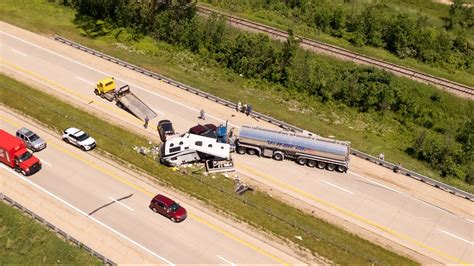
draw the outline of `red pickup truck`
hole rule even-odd
[[[0,130],[0,162],[5,164],[26,176],[34,173],[40,170],[42,166],[40,160],[34,156],[26,148],[25,143],[21,140],[3,130]]]

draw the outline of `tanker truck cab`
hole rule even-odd
[[[33,174],[41,169],[41,162],[32,153],[27,150],[25,145],[23,141],[4,131],[0,129],[0,161],[5,164],[26,176]]]

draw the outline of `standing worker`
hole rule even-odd
[[[147,115],[144,120],[144,122],[145,122],[143,126],[144,126],[145,130],[148,126],[149,119]]]
[[[252,106],[249,104],[247,108],[246,115],[249,116],[252,110]]]
[[[242,106],[241,102],[239,101],[236,107],[236,111],[241,112]]]
[[[200,112],[200,117],[198,118],[205,120],[205,113],[203,109],[201,109]]]

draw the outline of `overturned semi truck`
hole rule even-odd
[[[274,159],[280,161],[287,159],[294,160],[299,164],[322,169],[326,168],[331,171],[336,170],[340,172],[345,172],[349,169],[350,142],[341,141],[317,137],[307,137],[283,131],[276,131],[254,127],[242,126],[238,137],[235,142],[237,154],[247,154],[273,158]]]

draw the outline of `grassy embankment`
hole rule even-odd
[[[289,92],[277,86],[260,81],[248,80],[229,70],[224,69],[204,58],[170,45],[156,42],[147,36],[138,42],[128,41],[129,35],[112,33],[106,36],[95,39],[82,37],[78,28],[72,22],[74,11],[56,4],[39,0],[31,1],[10,1],[0,1],[0,15],[6,22],[43,34],[58,34],[95,49],[138,65],[231,101],[251,102],[255,110],[317,133],[323,136],[334,136],[339,139],[350,140],[355,148],[374,155],[384,152],[386,160],[393,162],[402,162],[403,166],[451,185],[473,193],[474,187],[457,178],[445,178],[425,164],[410,157],[405,151],[410,146],[416,130],[396,122],[394,116],[372,113],[361,113],[342,104],[331,103],[325,104],[303,97],[296,92]],[[429,97],[433,93],[443,94],[450,99],[453,105],[465,103],[447,93],[419,84],[425,91],[423,97]],[[341,64],[338,60],[329,57],[321,59],[327,64]],[[400,78],[400,83],[412,86],[412,81]]]
[[[447,71],[444,69],[428,65],[411,58],[402,59],[381,48],[376,48],[368,46],[358,47],[343,39],[334,37],[319,31],[314,27],[310,27],[303,22],[282,16],[278,11],[267,9],[259,8],[254,5],[244,3],[244,1],[238,4],[230,2],[226,5],[210,4],[203,0],[199,0],[199,5],[206,7],[215,9],[226,13],[286,31],[291,27],[297,35],[335,45],[348,50],[379,59],[416,70],[439,77],[470,86],[474,86],[474,80],[471,73],[463,71]],[[424,0],[397,0],[395,1],[385,1],[393,10],[397,10],[409,13],[415,13],[424,15],[434,25],[441,28],[443,24],[443,18],[448,16],[449,6],[442,4]],[[366,4],[374,1],[355,1],[354,12],[361,8]],[[474,43],[474,37],[471,35],[470,40]],[[342,2],[342,0],[337,0],[337,2]]]
[[[101,261],[87,253],[87,252],[69,244],[62,240],[53,232],[45,228],[20,212],[12,207],[0,201],[0,265],[32,265],[45,264],[49,265],[58,264],[95,265],[102,265]]]
[[[150,156],[136,156],[133,146],[147,146],[147,140],[120,127],[111,124],[42,92],[4,76],[0,74],[0,95],[1,103],[22,113],[45,125],[58,133],[73,123],[78,127],[87,130],[96,140],[98,144],[97,152],[108,155],[125,165],[139,169],[155,177],[158,182],[164,185],[171,186],[200,200],[217,209],[251,225],[288,241],[294,241],[294,236],[302,236],[303,240],[295,243],[315,253],[330,259],[339,264],[365,264],[369,263],[406,265],[414,262],[350,233],[290,206],[274,198],[263,192],[255,191],[238,196],[233,192],[233,181],[222,176],[206,177],[199,173],[193,172],[183,174],[172,170],[159,164]]]

